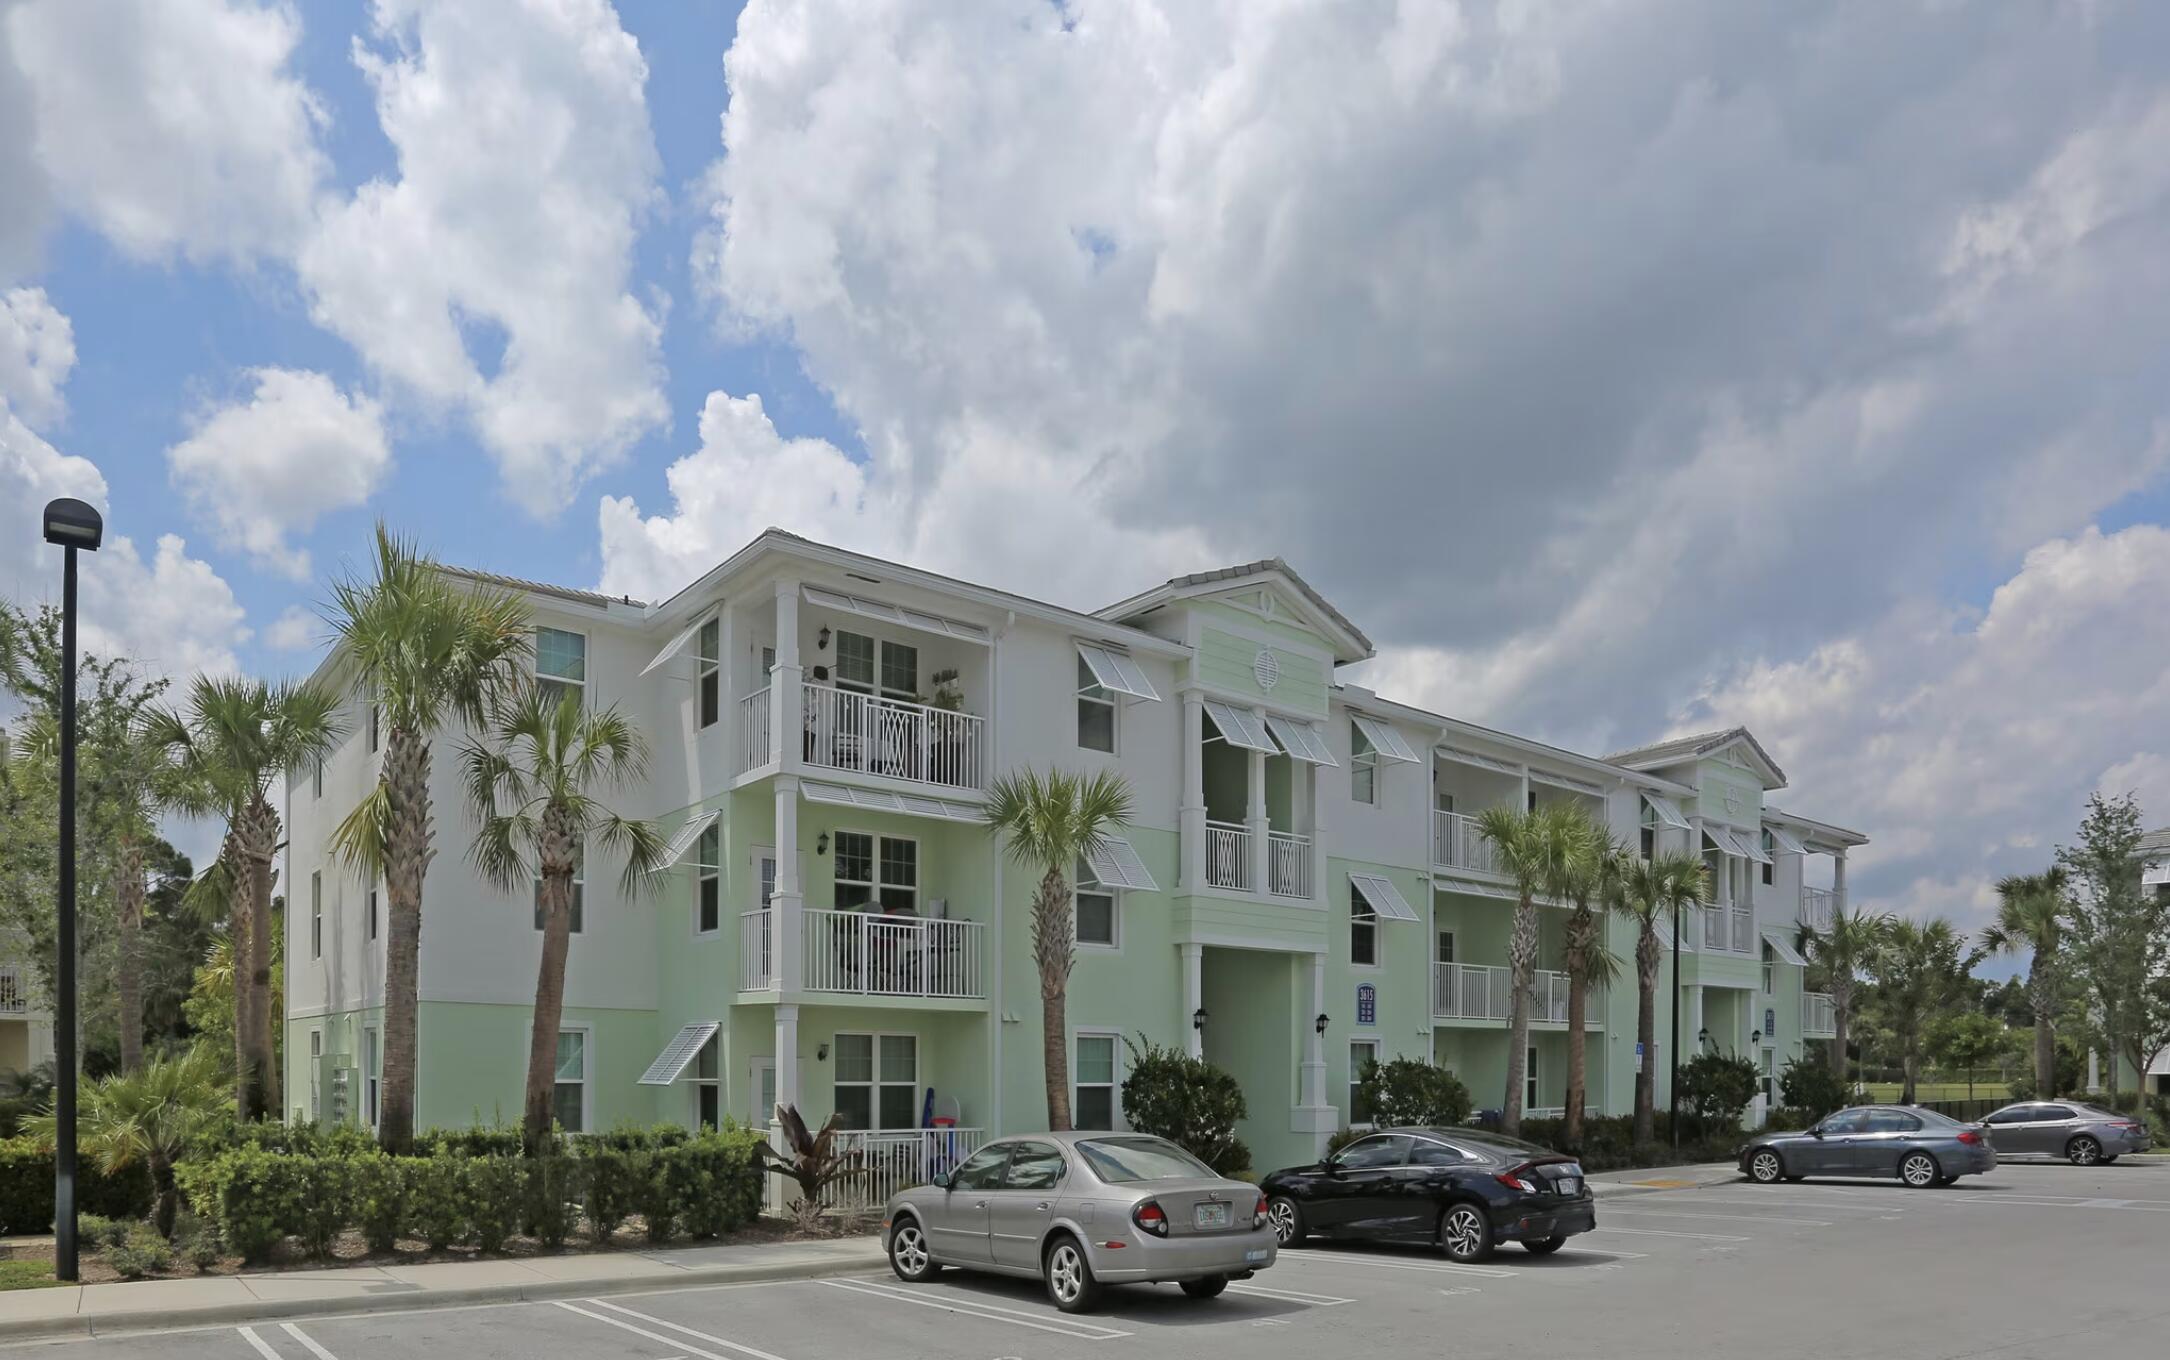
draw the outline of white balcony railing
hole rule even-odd
[[[1435,814],[1435,863],[1444,866],[1490,873],[1498,873],[1495,847],[1481,832],[1477,818],[1438,810]]]
[[[1295,898],[1310,898],[1313,893],[1313,845],[1310,838],[1271,830],[1268,834],[1268,855],[1269,893],[1275,896]]]
[[[772,943],[772,911],[767,908],[744,912],[741,917],[741,943],[740,955],[742,962],[741,991],[767,990],[775,985]]]
[[[838,1135],[837,1150],[854,1173],[831,1185],[824,1194],[824,1205],[832,1208],[882,1206],[897,1191],[928,1183],[938,1173],[950,1171],[977,1150],[986,1136],[983,1128],[939,1127],[915,1130],[873,1131],[844,1131]]]
[[[1510,1019],[1513,974],[1506,966],[1435,963],[1434,968],[1434,1018],[1504,1020]],[[1535,1022],[1564,1023],[1568,1018],[1570,979],[1566,973],[1554,970],[1537,970],[1532,977],[1530,1017]],[[1591,985],[1585,1019],[1586,1028],[1602,1028],[1602,993]]]
[[[870,912],[806,910],[803,914],[805,991],[867,995],[963,999],[985,999],[985,925],[973,921],[887,916]]]
[[[771,758],[771,688],[765,687],[741,698],[739,702],[740,727],[739,774],[767,765]]]
[[[0,970],[0,1015],[16,1015],[28,1013],[29,1005],[27,982],[19,968],[9,967]]]
[[[1798,920],[1800,924],[1818,931],[1828,931],[1832,926],[1835,914],[1843,899],[1836,890],[1811,887],[1804,885],[1801,892]]]
[[[975,715],[805,682],[803,758],[808,766],[881,775],[926,784],[957,788],[980,788],[983,718]]]
[[[1753,908],[1706,906],[1700,910],[1703,919],[1702,946],[1707,951],[1753,953],[1756,935]]]
[[[1211,887],[1247,891],[1251,889],[1250,834],[1244,825],[1209,821],[1206,825],[1206,883]]]
[[[1805,1037],[1835,1037],[1835,1011],[1832,997],[1827,993],[1805,992],[1802,998],[1801,1031]]]

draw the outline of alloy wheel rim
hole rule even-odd
[[[927,1262],[927,1254],[920,1234],[916,1226],[907,1226],[899,1231],[895,1240],[895,1252],[906,1273],[916,1275],[923,1270]]]
[[[1907,1159],[1904,1169],[1906,1179],[1910,1184],[1923,1185],[1934,1179],[1936,1173],[1933,1163],[1924,1156],[1918,1154]]]
[[[1056,1296],[1063,1302],[1073,1301],[1079,1292],[1080,1282],[1080,1262],[1073,1248],[1063,1245],[1054,1252],[1051,1272]]]
[[[1295,1224],[1295,1210],[1293,1205],[1286,1201],[1275,1201],[1271,1208],[1271,1217],[1278,1239],[1285,1244],[1293,1238]]]
[[[2099,1147],[2090,1139],[2083,1138],[2075,1142],[2072,1152],[2072,1160],[2081,1165],[2088,1165],[2093,1163],[2099,1155]]]
[[[1765,1152],[1760,1154],[1754,1159],[1753,1168],[1756,1178],[1763,1181],[1770,1181],[1778,1178],[1779,1166],[1777,1157],[1773,1153]]]
[[[1481,1241],[1481,1226],[1474,1212],[1466,1207],[1454,1210],[1449,1215],[1447,1227],[1447,1242],[1450,1253],[1457,1255],[1473,1255]]]

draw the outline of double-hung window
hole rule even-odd
[[[834,837],[835,907],[840,910],[875,908],[887,913],[914,913],[918,904],[917,842],[912,839],[841,830]]]
[[[367,746],[370,753],[378,752],[380,746],[381,726],[381,706],[373,703],[369,709],[367,724]]]
[[[309,1030],[309,1117],[313,1122],[321,1119],[321,1060],[323,1053],[323,1032],[320,1028]]]
[[[323,931],[323,910],[321,872],[312,872],[310,886],[311,908],[310,931],[311,959],[322,958]]]
[[[1378,754],[1372,743],[1359,726],[1352,722],[1350,727],[1351,741],[1351,798],[1356,803],[1375,805],[1377,800]]]
[[[1080,858],[1075,869],[1074,921],[1076,942],[1082,945],[1114,948],[1119,947],[1118,897],[1115,890],[1098,882],[1088,862]]]
[[[697,637],[697,689],[698,725],[704,729],[718,722],[720,711],[720,620],[711,618],[700,626]]]
[[[715,933],[720,927],[720,827],[712,823],[699,837],[697,855],[696,932],[703,934]]]
[[[711,1129],[721,1127],[719,1036],[712,1034],[697,1053],[690,1083],[694,1090],[696,1127]]]
[[[1764,830],[1760,833],[1763,856],[1760,863],[1761,881],[1764,886],[1775,886],[1775,876],[1776,845],[1770,831]]]
[[[1770,944],[1766,942],[1762,948],[1761,966],[1762,982],[1762,991],[1767,995],[1774,994],[1775,972],[1775,954]]]
[[[368,890],[366,898],[367,918],[366,928],[368,939],[374,941],[379,937],[379,890],[373,887]]]
[[[1377,965],[1377,915],[1371,903],[1352,885],[1350,892],[1350,960],[1353,965],[1368,966]]]
[[[836,632],[837,653],[836,686],[840,689],[867,694],[878,693],[884,698],[913,702],[918,698],[917,647],[912,645],[879,639],[845,630]]]
[[[583,1030],[561,1030],[558,1036],[553,1096],[553,1111],[555,1120],[567,1133],[585,1132],[587,1125],[587,1032]]]
[[[372,1130],[378,1126],[381,1082],[381,1066],[379,1050],[379,1031],[373,1027],[364,1027],[363,1033],[362,1073],[363,1077],[363,1120]]]
[[[319,799],[323,798],[323,786],[324,764],[323,759],[318,759],[313,765],[313,797]]]
[[[1102,685],[1081,655],[1078,660],[1077,723],[1077,742],[1080,748],[1113,754],[1116,750],[1117,696]]]
[[[1379,1044],[1376,1039],[1351,1040],[1349,1048],[1348,1095],[1348,1118],[1352,1127],[1368,1126],[1373,1121],[1373,1114],[1362,1094],[1362,1079],[1365,1067],[1378,1060]]]
[[[584,848],[575,846],[569,909],[569,929],[572,934],[582,933],[584,922]],[[543,878],[538,874],[534,881],[533,903],[534,909],[533,917],[535,930],[544,929]]]
[[[859,1033],[835,1035],[834,1110],[843,1117],[843,1128],[855,1130],[916,1128],[919,1114],[915,1035]]]
[[[1117,1093],[1119,1086],[1117,1036],[1110,1034],[1078,1034],[1075,1042],[1073,1127],[1086,1130],[1112,1130],[1117,1128]]]
[[[585,665],[586,636],[578,633],[538,625],[535,631],[535,669],[538,685],[547,697],[558,702],[569,693],[583,703],[586,682]]]
[[[1525,1097],[1524,1105],[1525,1111],[1540,1108],[1539,1097],[1541,1084],[1538,1048],[1534,1044],[1527,1047],[1526,1054]]]

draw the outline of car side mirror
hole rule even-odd
[[[1820,1139],[1825,1136],[1823,1126],[1819,1124],[1807,1130],[1809,1136]]]
[[[952,1187],[952,1177],[950,1172],[944,1171],[934,1174],[929,1183],[935,1188],[947,1191]]]

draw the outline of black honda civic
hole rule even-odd
[[[1379,1130],[1357,1139],[1320,1163],[1272,1172],[1260,1182],[1281,1246],[1297,1246],[1307,1237],[1434,1243],[1458,1263],[1482,1260],[1500,1242],[1518,1242],[1537,1255],[1557,1251],[1570,1236],[1595,1229],[1594,1199],[1576,1160],[1513,1137],[1466,1128],[1396,1128]]]

